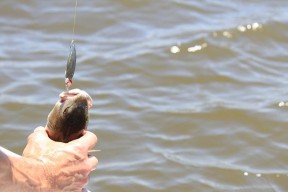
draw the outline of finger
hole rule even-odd
[[[44,130],[45,132],[45,128],[43,126],[39,126],[33,130],[35,131],[33,132],[42,131]]]
[[[43,144],[56,143],[55,141],[51,140],[47,132],[47,126],[46,128],[42,127],[37,127],[34,131],[29,137],[28,140],[31,140],[32,143],[39,143]],[[57,143],[59,143],[58,141]]]
[[[89,173],[86,174],[88,174],[92,171],[96,169],[98,164],[98,159],[94,156],[89,155],[86,161],[87,161],[87,163],[90,169],[88,170],[90,170]]]
[[[33,140],[41,138],[42,139],[48,136],[47,135],[47,134],[44,127],[40,126],[36,128],[35,128],[32,134],[29,135],[28,140]]]
[[[93,133],[89,131],[85,131],[83,135],[82,137],[81,135],[81,137],[70,142],[68,143],[70,144],[79,146],[88,153],[88,150],[92,148],[96,145],[97,141],[97,136]]]
[[[30,134],[27,140],[27,144],[24,150],[23,151],[22,155],[27,157],[31,156],[34,156],[32,152],[32,155],[31,152],[36,151],[40,151],[40,146],[42,145],[45,145],[45,138],[47,138],[45,128],[41,126],[40,126],[36,128],[32,134]],[[42,144],[40,145],[39,144],[40,142]]]
[[[49,139],[47,131],[47,128],[41,127],[37,127],[34,131],[33,133],[37,139],[38,138],[45,139]]]

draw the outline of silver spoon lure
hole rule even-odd
[[[72,85],[72,81],[76,66],[76,50],[74,42],[74,40],[72,40],[70,46],[70,50],[69,55],[67,61],[67,65],[65,73],[65,83],[67,91],[69,91],[69,87]]]

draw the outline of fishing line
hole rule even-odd
[[[71,40],[69,56],[68,56],[66,69],[65,74],[65,80],[66,90],[69,91],[69,87],[72,85],[72,81],[75,70],[76,64],[76,58],[77,58],[76,54],[76,50],[74,42],[75,34],[76,16],[77,8],[78,4],[78,0],[76,0],[74,12],[73,32],[72,36],[72,40]]]
[[[75,30],[76,20],[76,16],[78,4],[78,0],[76,0],[75,4],[74,13],[74,19],[73,26],[73,30],[72,43],[74,41],[75,35]]]

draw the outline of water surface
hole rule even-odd
[[[98,169],[92,173],[88,187],[92,191],[111,192],[146,191],[199,191],[212,192],[235,191],[239,192],[258,191],[288,191],[287,150],[287,114],[288,54],[288,2],[281,0],[269,1],[249,0],[209,0],[201,1],[179,0],[163,0],[79,1],[76,22],[76,35],[72,36],[74,1],[37,1],[1,0],[0,5],[0,84],[1,92],[0,99],[1,121],[0,145],[21,154],[26,142],[27,136],[39,125],[45,125],[47,116],[57,99],[60,92],[64,90],[64,74],[70,41],[74,37],[77,47],[78,59],[73,88],[81,88],[88,92],[94,100],[89,129],[98,135],[99,140],[97,148],[103,150],[96,155],[99,161]]]

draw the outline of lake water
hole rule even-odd
[[[213,192],[288,191],[288,137],[287,133],[288,97],[288,1],[280,0],[206,0],[202,1],[188,0],[110,0],[78,1],[75,36],[72,33],[75,1],[1,0],[0,5],[0,99],[1,121],[0,145],[20,154],[25,146],[27,136],[39,125],[45,126],[47,116],[57,100],[59,93],[64,90],[64,74],[71,38],[75,39],[78,57],[73,88],[80,88],[88,92],[95,102],[90,115],[89,130],[97,134],[99,140],[96,148],[103,150],[95,155],[100,160],[97,170],[92,173],[87,189],[97,192],[150,192],[154,191],[177,192]]]

